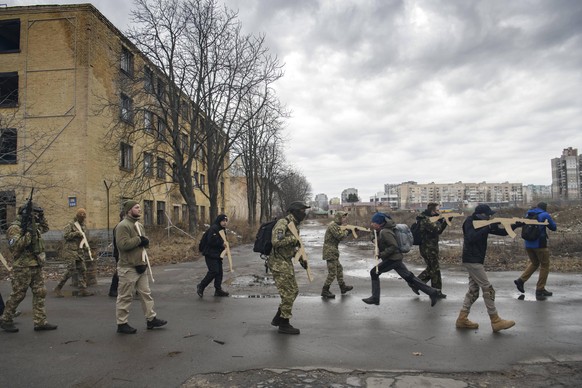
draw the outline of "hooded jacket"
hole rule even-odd
[[[225,229],[219,224],[227,217],[223,215],[219,215],[215,220],[208,230],[207,237],[206,246],[204,252],[204,257],[211,259],[222,260],[220,255],[225,248],[224,245],[224,241],[218,232]]]
[[[541,222],[548,221],[548,226],[537,226],[542,229],[540,236],[537,240],[531,241],[525,240],[525,248],[535,249],[540,248],[546,248],[548,239],[546,227],[553,231],[557,231],[557,225],[548,212],[537,207],[527,211],[526,218],[534,218]]]
[[[475,263],[484,264],[487,247],[488,235],[491,234],[502,236],[506,236],[508,235],[507,231],[498,224],[494,224],[475,229],[473,225],[473,220],[479,220],[476,213],[474,213],[467,217],[463,224],[463,231],[464,239],[462,255],[462,263]]]
[[[385,260],[391,260],[395,261],[403,259],[403,255],[400,251],[394,230],[396,224],[394,220],[387,218],[386,217],[386,221],[382,228],[378,233],[378,241],[379,255],[380,259]]]

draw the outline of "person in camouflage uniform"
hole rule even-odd
[[[330,287],[333,281],[337,278],[341,293],[344,294],[353,289],[353,286],[345,285],[343,274],[343,267],[339,260],[339,251],[338,246],[341,240],[342,240],[350,233],[349,230],[342,230],[340,226],[346,224],[348,213],[341,211],[337,211],[334,216],[334,220],[329,223],[324,237],[323,254],[323,260],[326,260],[327,264],[328,274],[322,290],[321,296],[325,298],[335,298],[334,294],[330,292]]]
[[[442,279],[439,262],[439,237],[447,227],[446,221],[442,218],[436,222],[431,222],[430,217],[439,215],[439,203],[430,202],[427,206],[427,209],[416,218],[419,223],[422,237],[422,241],[419,248],[421,257],[423,258],[427,266],[425,270],[418,275],[419,279],[426,283],[431,280],[431,287],[438,289],[438,298],[446,298],[446,295],[442,293]]]
[[[76,272],[78,276],[78,281],[79,291],[77,295],[82,297],[95,295],[91,292],[87,291],[87,268],[85,262],[90,260],[89,251],[89,246],[81,247],[81,241],[87,236],[87,232],[85,222],[87,215],[85,209],[80,208],[77,212],[73,220],[66,225],[63,231],[63,236],[65,241],[62,255],[64,259],[68,261],[68,266],[67,270],[53,291],[57,297],[63,297],[62,290],[68,279]],[[78,223],[81,228],[82,232],[74,225]]]
[[[32,302],[34,327],[35,331],[53,330],[58,327],[47,322],[45,303],[46,291],[42,268],[45,261],[45,255],[44,242],[41,235],[50,229],[44,215],[43,209],[32,203],[32,214],[28,215],[28,206],[24,205],[20,207],[18,215],[7,231],[7,235],[9,248],[14,257],[12,273],[12,292],[6,304],[4,313],[0,319],[0,327],[7,332],[16,332],[20,330],[14,326],[13,320],[18,306],[25,297],[29,286],[33,294]],[[25,230],[22,229],[23,218],[27,218],[31,219],[27,222]]]
[[[289,321],[292,315],[292,308],[295,300],[298,294],[298,288],[292,261],[300,244],[289,228],[289,223],[294,223],[298,231],[300,222],[306,217],[305,209],[311,208],[298,200],[290,204],[287,210],[287,216],[277,221],[272,231],[272,251],[267,261],[268,266],[272,273],[278,291],[280,295],[281,301],[277,312],[271,323],[274,326],[278,326],[278,332],[285,334],[299,334],[300,330],[292,326]],[[301,265],[307,268],[307,263]]]

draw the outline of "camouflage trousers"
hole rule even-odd
[[[84,259],[73,258],[75,259],[69,259],[67,270],[59,282],[57,286],[61,288],[67,283],[68,279],[72,277],[74,273],[78,273],[78,285],[81,290],[87,288],[87,268]]]
[[[40,326],[46,324],[46,314],[45,305],[46,289],[44,285],[44,280],[42,267],[36,266],[34,267],[14,267],[12,273],[12,291],[6,304],[2,320],[7,323],[12,323],[17,308],[25,297],[29,287],[31,288],[33,296],[32,301],[34,326]]]
[[[294,302],[298,295],[298,287],[295,276],[293,264],[292,264],[291,260],[277,260],[279,261],[276,266],[270,266],[271,272],[272,272],[275,284],[280,295],[281,301],[279,307],[281,311],[281,318],[285,318],[288,319],[292,317],[292,310]]]
[[[337,278],[338,283],[341,287],[345,285],[343,274],[343,267],[338,259],[333,260],[327,260],[328,275],[324,284],[324,288],[325,287],[329,288],[333,281]]]
[[[421,245],[420,249],[420,253],[425,262],[427,266],[425,270],[418,275],[418,278],[426,284],[430,279],[431,283],[431,287],[442,290],[442,279],[439,262],[439,256],[438,251],[429,248],[425,248]]]

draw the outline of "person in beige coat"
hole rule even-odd
[[[135,334],[137,330],[128,324],[129,310],[134,295],[137,291],[146,320],[146,325],[148,330],[166,325],[167,321],[157,318],[154,309],[154,302],[149,285],[147,272],[148,268],[146,259],[147,255],[146,249],[149,244],[149,240],[145,235],[145,231],[143,227],[138,221],[141,215],[141,208],[138,202],[129,199],[122,205],[126,217],[115,227],[115,239],[119,254],[119,258],[117,270],[119,280],[116,310],[117,332],[124,334]]]

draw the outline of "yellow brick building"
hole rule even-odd
[[[17,208],[29,195],[30,187],[35,186],[35,199],[44,209],[52,229],[61,229],[74,215],[79,207],[87,209],[89,230],[112,228],[117,223],[121,201],[130,196],[121,183],[135,168],[150,169],[143,179],[155,181],[157,185],[136,197],[143,206],[145,224],[167,224],[167,216],[174,223],[185,222],[188,212],[184,201],[170,174],[160,172],[166,161],[158,155],[143,155],[139,142],[111,144],[111,130],[120,119],[131,117],[135,122],[152,119],[130,111],[137,102],[119,95],[119,72],[150,71],[157,77],[155,68],[148,63],[131,42],[91,4],[77,5],[10,7],[0,9],[0,127],[3,131],[0,146],[0,225],[13,220]],[[200,222],[208,222],[209,202],[198,187],[195,191],[198,207],[197,211]],[[227,208],[229,180],[225,177],[219,202],[222,211]],[[202,166],[194,174],[199,185],[205,185],[206,173]],[[118,102],[119,106],[111,108],[111,102]]]

